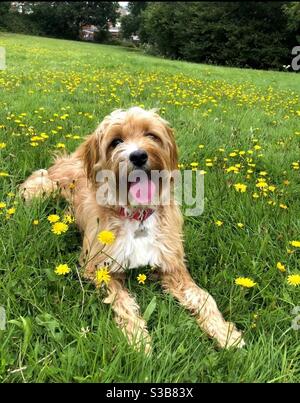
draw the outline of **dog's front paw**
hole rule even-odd
[[[220,333],[215,335],[216,338],[221,348],[225,348],[227,349],[231,347],[240,348],[242,348],[246,344],[242,337],[242,332],[238,331],[233,323],[229,322],[225,322],[225,326],[224,327]]]
[[[20,194],[26,201],[30,201],[32,198],[50,194],[50,193],[55,191],[57,189],[57,185],[49,178],[48,171],[44,169],[40,169],[32,173],[30,177],[22,184],[20,185],[19,190]]]

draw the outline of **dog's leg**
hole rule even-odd
[[[20,193],[24,198],[25,200],[29,201],[34,197],[38,197],[48,195],[53,192],[57,189],[57,184],[49,178],[48,171],[44,169],[41,169],[34,172],[28,177],[24,183],[20,185]]]
[[[151,341],[150,336],[147,330],[147,326],[145,321],[140,314],[139,308],[133,296],[129,294],[128,290],[124,286],[124,279],[120,277],[116,278],[114,275],[110,280],[107,286],[108,295],[103,302],[111,305],[115,315],[115,320],[117,324],[121,329],[130,344],[139,351],[143,351],[147,354],[151,352]]]
[[[233,323],[226,322],[219,310],[215,301],[210,294],[196,285],[192,279],[184,264],[182,263],[171,270],[162,272],[162,284],[164,288],[175,296],[181,304],[192,312],[201,328],[211,337],[216,339],[219,345],[223,348],[232,346],[241,347],[245,344],[242,338],[242,334],[236,329]]]

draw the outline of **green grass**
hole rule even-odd
[[[288,243],[293,240],[300,240],[299,170],[292,169],[292,163],[299,161],[300,129],[300,76],[292,73],[235,69],[164,60],[117,47],[8,34],[0,34],[0,44],[7,50],[7,69],[0,72],[0,143],[7,143],[0,151],[0,171],[10,174],[0,177],[0,201],[7,204],[0,216],[0,305],[6,309],[7,321],[6,330],[0,330],[0,381],[6,382],[299,382],[300,332],[292,329],[292,308],[300,304],[300,288],[288,284],[287,277],[300,272],[299,252]],[[161,108],[161,112],[173,125],[180,150],[180,162],[188,166],[192,162],[199,162],[199,169],[205,169],[205,211],[200,217],[185,218],[185,247],[189,269],[194,279],[214,296],[226,319],[233,320],[244,333],[247,344],[243,350],[220,351],[200,330],[191,316],[171,297],[162,293],[159,283],[148,280],[144,286],[137,284],[136,277],[140,270],[133,270],[128,279],[128,287],[136,296],[143,314],[155,297],[156,306],[147,322],[153,339],[153,356],[147,358],[131,349],[115,325],[110,308],[101,302],[104,295],[86,281],[81,288],[76,270],[81,243],[80,235],[73,224],[66,234],[58,237],[51,233],[47,217],[51,213],[63,213],[64,203],[58,200],[38,201],[26,207],[18,197],[8,196],[9,192],[17,193],[17,187],[33,170],[48,167],[57,143],[64,143],[68,152],[73,151],[87,134],[113,109],[133,105]],[[276,186],[275,191],[263,195],[255,185],[260,171],[267,171],[267,184]],[[72,268],[72,274],[60,279],[52,272],[58,263],[68,263]],[[240,276],[250,277],[258,284],[251,289],[245,289],[235,285],[234,280]],[[233,186],[236,182],[248,185],[246,193],[238,193]],[[239,173],[226,173],[225,168],[240,163]],[[31,137],[45,132],[49,137],[43,140],[31,141]],[[281,273],[275,266],[280,261],[286,266],[286,273]],[[246,155],[228,156],[233,150],[246,151]],[[17,210],[8,220],[7,209],[14,206]],[[215,160],[212,167],[206,166],[206,159]],[[216,226],[215,220],[224,221],[221,227]],[[39,226],[31,224],[34,219],[39,219]],[[244,223],[244,228],[237,228],[237,222]],[[255,191],[260,195],[256,200],[252,195]],[[89,329],[85,337],[82,328]],[[284,203],[288,209],[279,208]]]

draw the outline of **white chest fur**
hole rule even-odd
[[[114,246],[113,256],[118,263],[127,268],[135,268],[148,265],[153,266],[159,265],[161,253],[161,246],[157,240],[157,236],[159,229],[158,227],[156,213],[154,213],[143,222],[144,229],[141,235],[139,234],[140,222],[132,219],[122,219],[122,227]]]

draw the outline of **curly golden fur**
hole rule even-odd
[[[174,295],[195,317],[200,327],[222,347],[236,346],[241,348],[244,344],[241,334],[232,323],[225,321],[212,296],[196,285],[192,279],[186,267],[184,254],[182,229],[183,219],[179,208],[173,201],[168,205],[154,206],[154,214],[144,222],[150,235],[144,239],[134,239],[132,234],[139,224],[119,215],[120,205],[99,205],[96,200],[97,185],[96,173],[105,169],[113,171],[118,177],[118,169],[120,162],[127,163],[129,171],[133,169],[128,157],[129,150],[142,148],[148,155],[148,169],[170,170],[177,169],[177,150],[173,133],[167,122],[153,110],[147,111],[141,108],[135,107],[125,110],[118,110],[105,117],[94,133],[87,137],[74,153],[56,158],[53,165],[47,170],[36,171],[22,184],[20,190],[26,200],[54,192],[58,190],[69,202],[73,210],[76,222],[83,234],[83,245],[80,262],[84,269],[84,276],[95,283],[95,270],[99,265],[108,264],[110,268],[111,279],[107,287],[107,296],[103,302],[111,304],[115,314],[116,323],[120,326],[129,341],[138,348],[150,351],[151,343],[146,324],[140,313],[134,298],[124,286],[124,272],[123,268],[148,264],[157,267],[163,288]],[[116,241],[104,249],[105,254],[99,252],[103,246],[95,239],[101,230],[110,230],[116,235]],[[123,140],[116,148],[111,145],[115,138]]]

